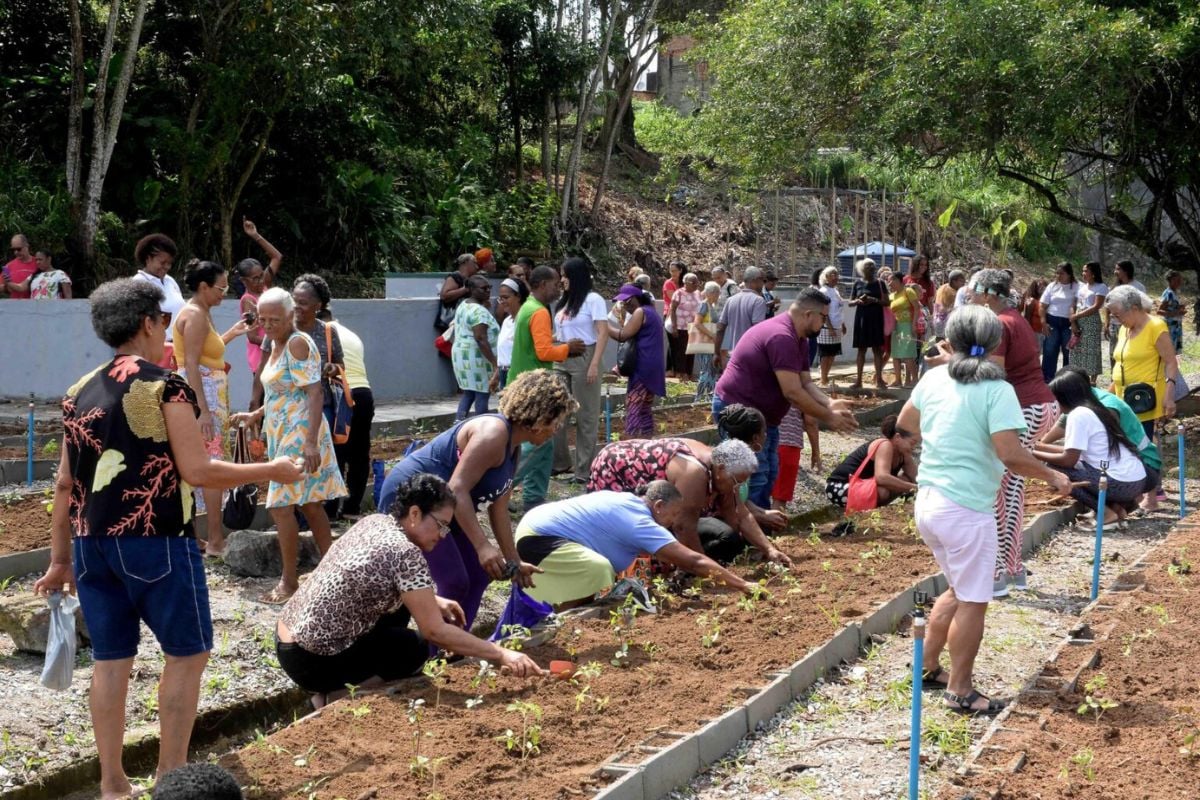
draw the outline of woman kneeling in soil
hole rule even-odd
[[[861,481],[875,481],[874,502],[866,508],[884,507],[898,497],[909,495],[917,490],[917,463],[913,455],[914,437],[906,431],[897,428],[897,415],[888,415],[881,423],[882,437],[861,445],[849,454],[831,473],[826,482],[826,496],[831,503],[844,509],[847,505],[850,488]],[[887,465],[883,471],[877,470],[878,465]]]
[[[1093,511],[1098,509],[1101,471],[1106,465],[1108,480],[1105,523],[1121,521],[1135,508],[1139,497],[1146,491],[1153,491],[1158,481],[1157,473],[1151,475],[1137,454],[1137,446],[1122,429],[1118,416],[1107,408],[1093,395],[1090,380],[1073,369],[1061,369],[1049,385],[1066,419],[1063,445],[1042,443],[1035,445],[1034,454],[1048,463],[1063,468],[1072,480],[1078,482],[1071,494],[1073,498]]]
[[[459,422],[392,468],[381,489],[380,508],[391,509],[399,487],[417,473],[428,472],[446,480],[454,494],[456,503],[449,536],[427,552],[426,559],[440,595],[456,602],[462,607],[468,628],[473,623],[484,593],[491,580],[513,579],[528,588],[534,567],[521,563],[513,543],[511,518],[508,509],[519,448],[523,442],[538,446],[549,441],[567,418],[578,406],[565,382],[548,369],[526,371],[509,384],[501,396],[498,414],[483,414]],[[477,516],[480,505],[489,504],[488,513],[496,544],[484,533]]]
[[[1068,477],[1045,466],[1021,445],[1020,436],[1026,425],[1015,390],[1005,379],[1004,369],[988,358],[1002,340],[1002,325],[993,312],[978,305],[957,309],[947,321],[946,334],[953,355],[949,363],[929,370],[917,385],[900,414],[896,428],[912,434],[919,430],[924,442],[915,509],[917,529],[947,577],[950,588],[937,599],[929,618],[923,666],[923,688],[945,689],[945,699],[950,709],[965,714],[997,714],[1006,704],[986,697],[973,688],[973,666],[982,638],[988,602],[992,599],[993,577],[997,548],[997,526],[993,506],[1004,469],[1049,483],[1066,497],[1071,489]],[[939,664],[940,654],[949,644],[952,666],[948,677]]]
[[[522,518],[516,533],[517,549],[522,559],[543,569],[528,594],[563,610],[587,603],[598,593],[612,586],[617,574],[627,569],[640,554],[648,553],[689,573],[717,580],[744,592],[751,585],[711,559],[680,544],[669,530],[686,507],[678,488],[664,480],[656,480],[646,486],[643,497],[623,492],[599,491],[544,505],[532,510]]]
[[[304,584],[286,604],[276,629],[276,647],[279,664],[300,687],[315,694],[314,703],[318,708],[349,684],[360,688],[411,676],[420,671],[430,652],[428,641],[453,653],[486,659],[520,676],[540,675],[543,671],[526,656],[480,640],[463,629],[464,615],[458,603],[435,595],[433,578],[422,554],[431,552],[450,531],[457,498],[445,481],[437,476],[421,473],[397,487],[390,514],[371,514],[354,525],[336,542]],[[410,618],[416,622],[417,631],[409,629]]]
[[[747,507],[744,491],[746,482],[758,467],[758,460],[750,446],[741,440],[729,439],[714,448],[694,440],[667,438],[613,442],[602,449],[593,462],[588,491],[633,492],[654,481],[665,480],[679,490],[684,500],[671,529],[679,541],[688,548],[722,563],[729,563],[750,544],[760,550],[766,560],[791,565],[790,559],[771,544]]]

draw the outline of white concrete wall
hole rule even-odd
[[[90,319],[90,303],[86,300],[43,302],[0,300],[0,342],[4,343],[8,356],[0,359],[0,397],[27,400],[31,392],[40,401],[60,400],[66,389],[80,377],[111,357],[111,350],[94,335]],[[382,300],[346,300],[334,300],[336,317],[364,340],[367,372],[377,403],[452,395],[457,390],[449,361],[439,357],[433,347],[435,303],[433,299]],[[229,344],[226,359],[233,367],[230,377],[231,404],[234,409],[245,409],[249,403],[251,378],[245,355],[247,340],[243,337]],[[222,331],[235,323],[238,305],[231,298],[214,310],[214,324]],[[609,366],[615,362],[615,346],[610,346],[606,360]]]

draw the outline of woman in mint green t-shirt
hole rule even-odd
[[[937,599],[929,619],[923,670],[923,686],[943,690],[949,709],[966,714],[997,714],[1005,704],[979,694],[972,682],[973,664],[982,639],[987,604],[991,600],[998,533],[993,508],[1003,470],[1046,481],[1066,497],[1071,487],[1066,476],[1045,466],[1021,446],[1020,435],[1026,426],[1019,401],[1001,366],[988,358],[1002,340],[1002,324],[992,311],[979,305],[956,309],[945,325],[950,362],[927,371],[900,414],[897,429],[911,433],[919,430],[923,441],[915,514],[918,531],[932,551],[951,587]],[[949,675],[939,664],[939,656],[948,643],[952,655]]]

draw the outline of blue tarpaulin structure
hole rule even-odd
[[[875,241],[839,252],[837,256],[839,269],[842,277],[852,280],[858,277],[854,272],[854,263],[863,258],[870,258],[879,266],[886,266],[903,274],[907,272],[912,260],[916,254],[913,250],[888,242]]]

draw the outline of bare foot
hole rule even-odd
[[[291,586],[285,585],[282,581],[268,592],[260,597],[260,602],[272,605],[280,605],[286,603],[295,592],[299,586]]]
[[[128,800],[133,796],[134,788],[128,779],[123,776],[121,780],[117,781],[111,786],[106,786],[102,783],[100,800]]]

